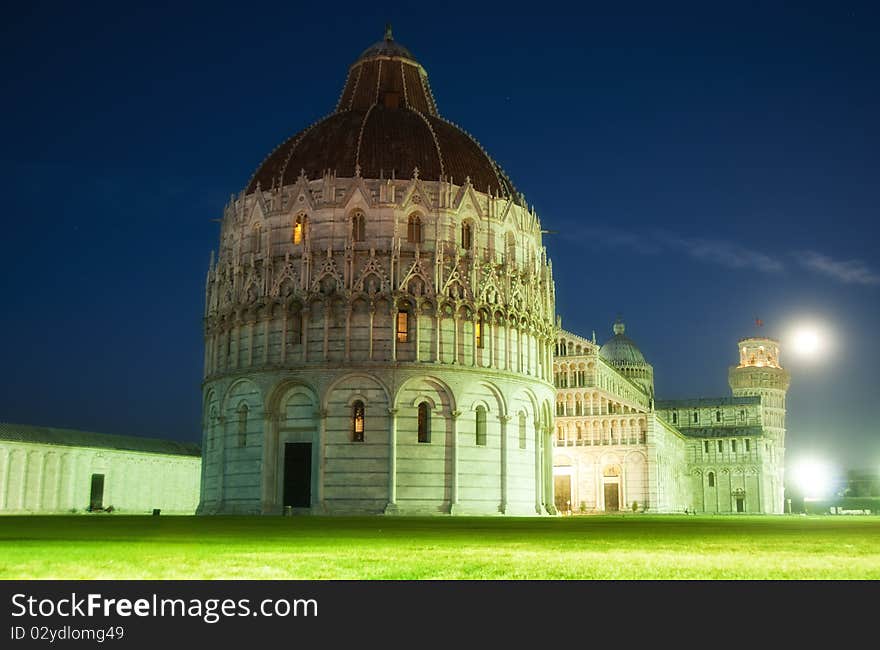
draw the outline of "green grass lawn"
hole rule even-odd
[[[113,515],[0,517],[0,579],[644,579],[880,579],[880,517],[722,517],[667,515],[634,515],[551,518],[475,518],[169,517],[136,517]]]

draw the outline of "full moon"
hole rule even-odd
[[[814,328],[810,327],[804,327],[797,330],[794,334],[793,343],[794,351],[800,355],[811,357],[816,355],[819,351],[821,347],[821,338],[818,331]]]

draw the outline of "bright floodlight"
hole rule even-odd
[[[799,463],[793,469],[793,479],[800,489],[805,498],[820,498],[827,495],[832,486],[832,475],[830,467],[826,464],[820,461],[812,460],[807,460]]]

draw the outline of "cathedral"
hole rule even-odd
[[[542,223],[506,174],[471,134],[441,116],[423,65],[388,30],[382,40],[365,50],[349,69],[334,111],[275,147],[223,211],[218,251],[207,271],[204,329],[203,436],[199,513],[284,514],[542,514],[619,511],[781,512],[786,372],[778,364],[778,343],[768,339],[741,340],[739,364],[729,371],[733,397],[672,402],[654,401],[653,369],[618,322],[605,346],[564,331],[557,320],[552,267],[542,240]]]

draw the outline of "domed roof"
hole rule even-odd
[[[601,357],[613,365],[649,365],[641,352],[633,341],[624,334],[625,330],[625,326],[623,322],[619,320],[613,326],[614,336],[601,347],[599,353]]]
[[[351,67],[335,112],[286,140],[265,159],[249,181],[246,192],[251,194],[259,186],[265,189],[291,184],[304,172],[309,179],[320,178],[328,169],[343,177],[388,178],[409,178],[417,172],[420,178],[433,181],[446,180],[462,185],[468,178],[477,191],[497,193],[520,201],[519,195],[508,177],[473,137],[440,116],[423,67],[416,61],[408,49],[394,42],[388,27],[384,40],[368,48]]]

